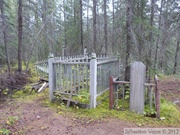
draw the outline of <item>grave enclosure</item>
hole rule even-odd
[[[58,92],[64,95],[69,95],[69,99],[73,95],[78,95],[82,92],[89,93],[89,108],[94,108],[102,101],[97,101],[98,96],[99,96],[105,92],[110,89],[109,94],[109,99],[110,109],[112,109],[115,101],[115,94],[114,94],[117,90],[118,85],[130,84],[130,105],[129,109],[134,112],[142,114],[144,113],[145,91],[145,87],[148,88],[148,97],[150,101],[150,110],[153,104],[152,99],[155,98],[155,105],[157,113],[157,117],[159,117],[160,107],[160,96],[159,91],[157,88],[157,79],[155,79],[155,83],[145,83],[145,73],[146,69],[145,65],[141,62],[134,62],[131,66],[130,78],[130,82],[122,81],[116,81],[115,77],[116,79],[122,74],[121,70],[122,70],[119,60],[117,56],[96,56],[96,54],[92,54],[92,56],[86,56],[60,57],[51,57],[46,61],[42,61],[35,64],[35,66],[40,76],[48,76],[49,84],[49,98],[51,102],[54,98],[54,92]],[[155,94],[153,94],[152,90],[153,86],[155,89]],[[123,88],[123,99],[125,94]]]
[[[109,90],[109,76],[119,76],[120,74],[120,70],[121,68],[119,60],[117,56],[105,56],[101,55],[96,57],[96,54],[92,54],[92,56],[85,56],[61,57],[52,57],[47,60],[49,61],[42,61],[35,64],[35,66],[40,76],[47,76],[48,74],[49,86],[49,98],[51,102],[54,98],[54,92],[58,92],[61,94],[66,95],[70,95],[72,90],[72,94],[77,96],[78,95],[83,91],[90,94],[89,106],[90,108],[94,108],[102,101],[97,101],[97,98],[102,94],[108,90]]]

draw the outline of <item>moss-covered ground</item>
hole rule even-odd
[[[0,115],[0,133],[5,134],[9,134],[19,129],[15,129],[20,127],[16,125],[17,120],[21,125],[21,115],[26,116],[22,107],[20,111],[17,107],[13,107],[20,103],[21,105],[25,104],[31,105],[31,111],[34,105],[34,111],[37,108],[36,103],[41,105],[37,107],[41,112],[41,107],[46,109],[46,111],[50,110],[55,113],[56,113],[55,117],[66,117],[74,119],[85,119],[87,124],[93,121],[103,121],[107,119],[115,119],[126,122],[131,123],[139,127],[180,127],[180,110],[178,106],[173,103],[173,101],[163,95],[170,88],[165,85],[167,82],[171,84],[172,83],[174,87],[169,91],[173,94],[172,96],[178,98],[179,94],[179,86],[180,82],[179,78],[173,77],[166,77],[161,79],[161,84],[160,88],[162,93],[161,102],[161,118],[148,117],[144,115],[137,114],[129,111],[128,106],[128,99],[124,100],[125,106],[122,111],[122,101],[119,101],[119,105],[117,109],[109,110],[109,102],[108,97],[104,100],[94,109],[84,108],[80,108],[76,106],[72,106],[66,109],[66,104],[59,102],[52,102],[54,103],[49,102],[48,89],[47,89],[41,93],[37,93],[33,91],[30,95],[30,93],[32,84],[30,83],[25,86],[23,90],[19,91],[15,91],[11,98],[9,98],[4,102],[0,102],[0,111],[3,115]],[[32,82],[38,79],[34,76],[31,81]],[[146,108],[144,113],[148,113],[148,108]],[[22,128],[22,132],[23,134],[26,130]],[[105,93],[104,96],[106,97],[109,93]],[[27,126],[29,124],[23,123]],[[12,113],[12,108],[14,109]],[[99,97],[102,98],[104,97]]]

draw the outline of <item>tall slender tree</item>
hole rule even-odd
[[[87,14],[86,12],[87,16],[86,23],[87,27],[86,32],[88,37],[90,35],[89,32],[90,34],[89,29],[90,31],[89,24],[89,0],[87,0]],[[86,45],[89,49],[90,46],[88,45],[90,45],[89,40],[89,38],[86,38],[87,42],[86,41]]]
[[[174,65],[173,74],[176,74],[178,62],[178,55],[180,48],[180,41],[178,40],[177,39],[177,44],[175,56]]]
[[[112,0],[112,52],[114,52],[114,48],[115,48],[114,42],[115,38],[114,39],[115,33],[115,8],[114,3],[115,5],[114,0]]]
[[[67,33],[66,22],[67,18],[66,14],[67,8],[65,1],[66,0],[63,0],[64,14],[64,40],[63,53],[64,57],[66,54],[67,40]]]
[[[21,72],[22,70],[22,35],[23,27],[22,12],[22,0],[18,0],[18,71]]]
[[[96,11],[97,1],[95,0],[93,0],[93,50],[96,54],[97,52],[96,48],[97,50],[97,34],[96,36],[97,32],[97,28],[96,23],[97,23],[96,16]]]
[[[164,0],[161,0],[161,2],[159,12],[160,12],[159,15],[158,25],[158,29],[159,33],[156,40],[155,54],[154,65],[154,69],[158,68],[157,67],[158,53],[159,47],[160,35],[161,27],[162,15],[162,11]]]
[[[7,38],[7,31],[6,20],[4,14],[4,1],[2,0],[0,0],[0,8],[1,12],[2,26],[3,35],[4,41],[5,50],[6,56],[6,62],[8,71],[10,71],[11,70],[10,65],[9,55],[8,51]]]
[[[149,36],[149,45],[148,50],[149,48],[148,54],[148,58],[146,59],[146,63],[149,76],[148,74],[148,82],[150,82],[151,68],[152,62],[151,64],[151,59],[152,55],[151,57],[152,51],[152,47],[154,43],[153,32],[154,18],[154,11],[155,1],[153,0],[151,0],[151,13],[150,22],[151,30]]]
[[[131,39],[132,41],[131,36],[131,25],[132,21],[131,23],[132,17],[132,11],[131,13],[132,7],[132,0],[127,0],[126,7],[126,48],[125,63],[125,81],[129,81],[130,77],[129,79],[130,75],[129,77],[130,73],[129,73],[130,71],[129,66],[130,58],[130,54],[131,42],[132,44]]]
[[[106,11],[107,2],[106,4],[107,0],[104,0],[104,39],[105,51],[105,55],[107,55],[108,51],[107,38],[107,9]]]
[[[82,54],[83,52],[83,47],[84,49],[83,40],[83,7],[82,0],[79,0],[80,12],[79,16],[80,14],[80,39],[81,49]]]
[[[138,56],[139,56],[138,58],[141,62],[142,60],[142,50],[144,46],[143,47],[144,43],[144,35],[145,35],[143,23],[144,19],[144,12],[145,4],[145,0],[138,0],[137,5],[137,10],[136,8],[137,12],[137,19],[140,20],[140,23],[135,25],[139,26],[138,27],[137,32],[136,36],[137,34],[138,46],[137,44],[138,52]]]

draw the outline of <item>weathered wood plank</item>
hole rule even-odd
[[[148,86],[156,86],[156,84],[150,83],[146,83],[143,85]]]
[[[78,104],[79,102],[80,101],[76,101],[68,98],[62,97],[61,100],[64,100],[68,102],[68,101],[71,102],[75,103],[73,104]],[[69,103],[69,104],[70,104],[71,103]]]
[[[90,96],[91,94],[90,99],[90,108],[96,108],[96,104],[97,90],[97,63],[96,56],[97,55],[93,56],[90,62]]]
[[[113,77],[109,77],[109,89],[110,87],[109,94],[109,108],[112,109],[113,109],[114,102],[113,89]]]
[[[49,98],[51,102],[52,102],[54,98],[54,94],[53,94],[55,90],[55,74],[53,62],[54,62],[54,58],[50,58],[49,60],[48,58],[48,65],[49,79]]]
[[[158,89],[159,81],[157,75],[156,75],[154,79],[155,79],[155,85],[156,83],[155,92],[155,98],[156,110],[157,114],[156,117],[159,118],[160,118],[160,90]]]
[[[142,62],[134,62],[131,67],[130,84],[130,110],[138,113],[143,114],[144,110],[144,91],[145,85],[144,87],[145,79],[145,71],[146,67],[145,66]]]
[[[42,92],[45,88],[47,88],[49,84],[46,82],[44,82],[42,86],[39,88],[38,93]]]
[[[130,82],[126,81],[114,81],[114,84],[130,84]]]
[[[66,108],[68,108],[70,104],[70,101],[72,101],[73,92],[72,88],[69,95],[69,98],[67,102]]]

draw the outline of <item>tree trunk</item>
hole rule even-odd
[[[147,69],[148,73],[147,71],[148,75],[146,76],[148,76],[147,80],[149,81],[147,82],[150,82],[151,70],[151,59],[152,55],[151,57],[153,43],[154,43],[153,37],[153,33],[151,29],[150,33],[149,38],[149,48],[147,49],[149,49],[147,61],[145,62],[147,62],[146,66],[147,64]],[[150,24],[151,28],[153,27],[154,19],[154,7],[155,1],[153,0],[151,0],[151,13]]]
[[[180,46],[179,48],[180,41],[177,41],[177,46],[175,56],[174,67],[173,74],[176,74],[177,67],[178,61],[178,54],[179,50]]]
[[[90,34],[89,29],[89,0],[87,0],[87,21],[86,19],[87,23],[87,30],[86,30],[88,34],[87,35],[86,41],[87,40],[86,44],[87,48],[88,48],[90,44],[89,39],[89,32]]]
[[[166,41],[168,36],[168,32],[167,30],[169,26],[168,21],[169,17],[168,19],[169,15],[168,13],[169,7],[169,1],[164,0],[166,1],[164,1],[164,6],[165,8],[163,12],[163,24],[160,25],[162,25],[161,30],[161,36],[160,40],[161,38],[160,51],[160,61],[159,65],[161,70],[163,71],[164,70],[165,60],[165,54],[167,43]]]
[[[139,0],[137,3],[137,18],[138,18],[140,22],[137,27],[137,34],[138,32],[137,37],[138,45],[137,43],[138,53],[138,60],[140,61],[144,60],[142,59],[143,57],[143,51],[142,53],[144,46],[145,40],[144,36],[145,38],[145,32],[144,23],[143,23],[145,18],[144,15],[145,4],[145,0]]]
[[[49,24],[50,21],[47,21],[46,23],[46,21],[48,17],[47,18],[48,8],[48,1],[47,0],[43,0],[42,7],[42,23],[45,24],[43,29],[43,33],[42,38],[43,36],[43,41],[41,42],[45,43],[42,45],[46,47],[44,47],[44,51],[43,55],[44,53],[44,58],[46,58],[48,56],[51,49],[50,50],[51,47],[49,43],[48,32],[47,32]]]
[[[7,44],[7,33],[6,22],[4,14],[4,6],[3,8],[4,3],[3,2],[5,1],[1,0],[0,1],[0,7],[1,13],[2,23],[2,27],[4,42],[6,57],[6,62],[8,71],[10,71],[11,70],[9,56]]]
[[[113,27],[112,25],[113,29],[112,34],[112,52],[114,52],[115,48],[114,42],[115,44],[114,39],[115,41],[114,35],[115,31],[114,33],[115,29],[115,17],[114,13],[115,15],[114,6],[114,0],[112,0],[112,5],[113,9],[112,14],[113,19],[112,17],[113,21],[113,25],[112,23]]]
[[[131,34],[130,36],[131,30],[131,0],[127,0],[126,11],[126,51],[125,66],[125,81],[129,81],[130,80],[130,76],[129,72],[130,72],[129,68],[130,56],[131,42]]]
[[[96,23],[97,23],[96,18],[96,9],[97,1],[95,0],[93,0],[93,52],[96,53],[97,53],[97,52],[96,48],[97,50],[96,46],[97,42],[97,37],[96,36],[97,32]]]
[[[22,22],[23,24],[22,19],[22,0],[19,0],[18,3],[18,71],[21,72],[22,70],[22,33],[23,27]]]
[[[131,42],[131,16],[132,18],[131,13],[131,2],[132,2],[131,0],[127,0],[126,15],[126,46],[127,44],[126,49],[126,53],[125,57],[126,55],[125,62],[125,81],[129,81],[130,79],[130,73],[129,75],[130,69],[129,71],[130,67],[129,69],[130,58],[130,54]]]
[[[39,20],[38,7],[38,2],[36,6],[35,4],[35,24],[36,28],[35,26],[36,30],[38,30],[39,26]],[[37,61],[39,61],[40,54],[39,53],[39,47],[37,43],[35,46],[35,50],[37,57],[36,55],[37,59],[36,57]],[[36,31],[36,32],[37,32],[38,31]]]
[[[108,0],[104,0],[104,35],[105,49],[105,54],[106,56],[108,51],[107,38],[107,17],[106,4],[107,6],[106,1]]]
[[[143,39],[144,41],[143,36],[144,32],[143,31],[143,22],[144,14],[143,16],[144,10],[144,3],[143,2],[145,1],[141,0],[139,0],[141,1],[137,3],[137,11],[138,17],[139,17],[141,22],[138,27],[139,27],[138,30],[138,36],[137,34],[138,40],[138,49],[139,53],[138,51],[139,57],[139,61],[142,61],[142,50],[144,42]]]
[[[157,64],[158,54],[159,44],[159,39],[160,41],[159,37],[160,39],[160,34],[158,34],[156,44],[155,55],[154,64],[154,68],[156,71]],[[161,17],[162,13],[163,1],[165,0],[161,0],[161,4],[159,17],[158,28],[159,33],[161,30]]]
[[[64,50],[64,54],[62,55],[66,56],[66,51],[67,43],[67,39],[66,30],[67,32],[66,27],[66,8],[65,1],[63,0],[64,10],[64,48],[63,46]]]
[[[84,50],[83,41],[83,12],[82,7],[83,9],[82,0],[78,1],[80,2],[80,39],[81,49],[82,55]]]

